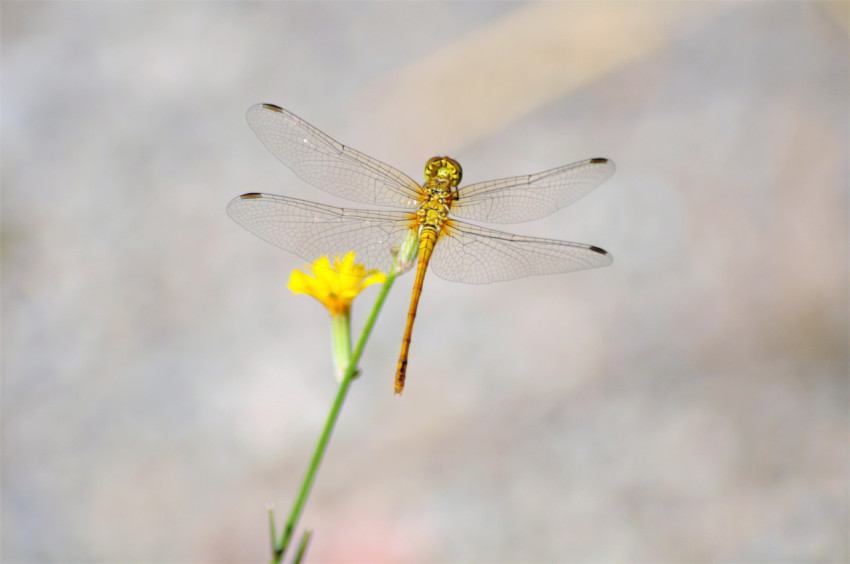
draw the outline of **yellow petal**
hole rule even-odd
[[[352,251],[341,257],[335,256],[332,264],[327,256],[322,256],[311,264],[309,269],[313,275],[297,270],[291,274],[288,286],[294,293],[304,293],[312,296],[325,305],[333,316],[347,314],[354,298],[365,288],[376,283],[381,283],[385,280],[385,276],[377,270],[366,271],[364,264],[355,264],[356,257]]]
[[[360,286],[361,290],[373,284],[382,284],[386,279],[385,275],[379,271],[375,270],[371,270],[366,273],[364,278]]]
[[[315,280],[305,273],[299,270],[294,270],[291,275],[287,286],[293,293],[298,294],[306,293],[307,294],[312,294]]]

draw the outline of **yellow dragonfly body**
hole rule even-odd
[[[339,143],[286,110],[270,104],[258,104],[247,111],[249,124],[268,149],[298,176],[315,187],[352,201],[398,208],[394,211],[347,209],[276,195],[249,192],[229,202],[228,214],[243,227],[272,244],[308,260],[353,252],[367,267],[389,272],[400,245],[412,234],[418,237],[418,266],[395,381],[395,393],[403,392],[411,334],[427,268],[446,280],[480,284],[542,274],[552,274],[605,266],[613,262],[610,254],[597,246],[510,234],[458,221],[454,217],[497,223],[516,223],[541,218],[578,200],[613,174],[614,163],[604,158],[589,159],[536,174],[483,182],[458,188],[463,174],[459,163],[448,157],[433,157],[425,166],[426,181],[422,186],[394,168]]]

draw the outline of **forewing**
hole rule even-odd
[[[529,276],[562,273],[610,265],[612,261],[612,256],[601,248],[579,243],[523,236],[501,232],[457,221],[451,221],[447,231],[438,240],[429,266],[437,276],[447,280],[478,284],[509,280]]]
[[[249,125],[272,154],[304,181],[320,189],[349,200],[371,204],[377,204],[406,209],[416,207],[421,189],[417,183],[403,173],[377,160],[335,141],[314,127],[288,111],[270,104],[258,104],[250,108],[246,115]]]
[[[359,210],[339,208],[283,196],[254,193],[243,195],[231,201],[227,208],[228,215],[241,226],[271,244],[295,254],[308,261],[313,261],[323,255],[331,257],[337,255],[342,256],[351,251],[356,252],[356,262],[387,273],[392,263],[392,246],[402,243],[410,226],[411,214],[402,212]]]
[[[614,162],[604,158],[594,158],[531,175],[488,181],[463,187],[458,190],[456,200],[451,209],[452,216],[495,223],[517,223],[539,219],[575,202],[609,178],[615,171]]]

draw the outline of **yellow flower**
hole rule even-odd
[[[343,375],[347,369],[351,359],[350,320],[350,310],[353,299],[364,289],[372,284],[383,283],[386,279],[385,275],[376,270],[366,270],[364,264],[354,264],[355,253],[349,252],[341,259],[336,256],[332,265],[326,256],[322,256],[309,267],[313,275],[297,270],[293,271],[288,284],[289,289],[296,294],[301,293],[311,295],[324,304],[331,314],[332,348],[335,366],[335,375],[338,381],[342,381]]]
[[[352,301],[361,291],[372,284],[385,282],[385,275],[376,270],[367,270],[363,264],[354,264],[355,253],[349,252],[341,259],[336,255],[332,266],[327,256],[322,256],[309,267],[313,275],[297,270],[293,271],[288,284],[289,289],[296,294],[307,294],[316,298],[328,309],[332,316],[349,314]]]

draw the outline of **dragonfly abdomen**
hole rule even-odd
[[[397,370],[394,389],[396,394],[401,394],[404,388],[409,349],[412,336],[412,330],[417,311],[427,269],[439,232],[433,225],[424,225],[420,232],[420,243],[417,270],[412,293],[410,306],[407,318]]]

